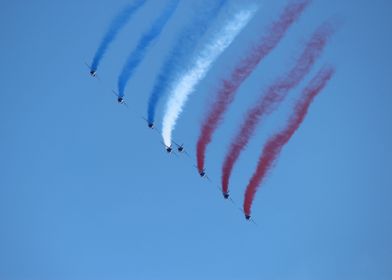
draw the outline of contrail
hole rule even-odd
[[[164,63],[156,80],[148,102],[148,123],[153,124],[155,120],[156,107],[160,100],[166,93],[170,83],[182,68],[183,69],[188,57],[193,53],[199,40],[206,32],[210,24],[216,17],[228,0],[221,0],[216,2],[212,1],[209,5],[203,5],[207,7],[202,11],[197,11],[197,14],[195,18],[189,25],[184,28],[178,38],[175,46],[171,51]]]
[[[165,8],[163,12],[155,21],[152,25],[150,29],[141,37],[137,46],[133,52],[129,56],[119,76],[118,81],[118,93],[119,97],[123,97],[125,92],[125,88],[129,80],[137,67],[145,57],[147,51],[150,46],[161,33],[163,29],[175,11],[179,3],[179,0],[172,0],[170,4]]]
[[[167,147],[171,147],[172,137],[172,132],[187,100],[189,96],[194,90],[196,86],[205,76],[214,62],[233,41],[243,28],[244,28],[255,13],[256,9],[252,8],[237,13],[232,19],[228,20],[223,29],[211,40],[194,60],[193,67],[181,76],[172,90],[168,101],[167,101],[165,113],[163,119],[162,135],[164,143]]]
[[[228,193],[228,186],[232,170],[241,153],[246,146],[254,132],[258,123],[260,123],[265,115],[271,113],[280,102],[285,98],[289,91],[299,84],[310,70],[316,61],[321,55],[328,41],[334,30],[333,26],[327,22],[322,25],[315,31],[295,65],[287,74],[279,79],[268,88],[265,93],[248,112],[246,117],[239,131],[234,138],[225,157],[222,169],[222,189],[223,193]]]
[[[107,31],[104,36],[94,56],[91,66],[91,71],[97,71],[98,68],[101,61],[104,56],[110,45],[115,39],[120,30],[124,28],[127,23],[134,14],[136,12],[146,3],[146,0],[136,0],[135,2],[126,6],[112,21],[109,26]]]
[[[199,173],[203,171],[205,167],[205,155],[208,144],[212,141],[213,136],[229,106],[232,102],[238,89],[241,85],[249,76],[263,59],[276,47],[292,25],[297,20],[308,5],[311,0],[305,0],[298,2],[291,2],[287,5],[278,19],[269,26],[264,34],[260,38],[258,43],[239,63],[234,70],[230,73],[228,77],[221,81],[214,102],[209,111],[202,125],[200,135],[197,144],[197,164]]]
[[[272,167],[279,155],[282,149],[288,142],[300,126],[306,116],[309,107],[314,99],[325,87],[334,74],[335,70],[331,67],[325,67],[319,71],[304,91],[301,98],[294,107],[294,111],[287,124],[286,127],[268,139],[264,147],[255,172],[250,181],[246,189],[244,202],[243,206],[245,215],[250,218],[252,204],[256,193],[259,187]]]

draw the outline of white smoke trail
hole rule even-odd
[[[166,104],[165,113],[163,118],[162,131],[162,135],[164,143],[167,147],[171,147],[172,138],[172,134],[179,116],[181,114],[189,96],[194,90],[196,86],[205,76],[214,62],[234,40],[239,33],[247,24],[256,12],[256,7],[239,12],[233,18],[229,19],[222,29],[205,47],[196,57],[193,64],[194,66],[180,77],[171,90],[169,98]]]

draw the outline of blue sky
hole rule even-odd
[[[0,14],[0,82],[0,280],[163,279],[270,279],[274,280],[317,279],[391,279],[392,239],[391,170],[392,114],[390,52],[392,48],[390,11],[392,4],[385,0],[365,1],[315,1],[278,47],[244,84],[207,154],[207,168],[213,181],[219,182],[221,164],[230,139],[249,105],[255,101],[264,88],[290,65],[311,33],[323,20],[338,15],[344,22],[312,73],[326,62],[335,64],[338,72],[327,88],[316,99],[303,125],[283,151],[278,163],[256,198],[252,212],[258,226],[245,222],[242,214],[231,204],[223,200],[219,191],[205,180],[201,180],[188,158],[166,155],[157,134],[147,128],[140,116],[145,115],[149,91],[163,61],[181,27],[191,18],[192,1],[183,1],[169,24],[128,85],[127,98],[131,110],[119,106],[111,93],[124,60],[167,1],[150,0],[122,32],[101,64],[101,82],[91,78],[84,63],[91,60],[106,27],[114,14],[128,2],[124,0],[66,1],[41,0],[27,1],[4,1]],[[218,81],[278,13],[286,1],[260,1],[260,9],[255,19],[218,61],[190,100],[173,135],[193,153],[201,121]],[[260,129],[235,168],[231,186],[233,199],[241,205],[244,188],[254,169],[265,139],[283,125],[292,104],[310,76]],[[162,103],[156,118],[161,121]]]

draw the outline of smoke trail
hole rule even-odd
[[[170,81],[174,80],[174,76],[182,69],[188,56],[195,50],[197,42],[205,33],[207,31],[210,24],[215,18],[221,9],[226,3],[229,0],[221,0],[215,3],[208,4],[206,10],[199,12],[195,20],[190,23],[181,33],[174,48],[166,59],[163,66],[160,71],[160,73],[157,77],[148,102],[148,123],[154,123],[156,110],[157,105],[162,97],[166,94]]]
[[[135,50],[131,53],[123,67],[122,71],[119,76],[118,81],[118,93],[120,97],[124,97],[125,88],[134,71],[143,59],[145,56],[148,48],[161,33],[163,29],[173,14],[179,4],[179,0],[172,0],[170,4],[165,8],[163,12],[155,21],[151,27],[141,38]]]
[[[215,100],[206,117],[203,123],[197,145],[197,166],[200,173],[204,169],[206,148],[211,141],[214,133],[223,117],[224,114],[233,100],[236,92],[241,85],[253,71],[256,67],[278,44],[284,36],[290,27],[300,16],[309,3],[309,0],[305,0],[300,2],[291,2],[287,5],[278,19],[269,26],[266,33],[261,37],[257,46],[253,48],[249,54],[243,58],[234,70],[230,73],[229,77],[221,82]]]
[[[166,105],[166,109],[163,120],[162,135],[164,143],[168,148],[171,144],[172,132],[187,100],[189,96],[194,90],[196,86],[205,76],[214,62],[220,55],[233,41],[240,32],[246,25],[255,13],[256,9],[252,8],[238,13],[226,23],[224,27],[201,52],[194,60],[193,67],[187,72],[182,75],[176,84]]]
[[[307,44],[302,54],[297,61],[296,64],[286,75],[279,79],[268,88],[265,95],[261,97],[254,107],[249,110],[239,132],[234,138],[226,155],[222,169],[222,191],[226,194],[228,191],[229,180],[232,170],[242,151],[246,146],[254,132],[257,124],[261,121],[263,116],[270,113],[285,97],[291,89],[298,85],[310,70],[315,63],[316,59],[320,57],[329,39],[335,29],[329,23],[325,23],[318,28]]]
[[[244,204],[243,206],[245,215],[250,216],[252,203],[256,194],[257,190],[278,157],[282,149],[287,143],[300,126],[306,116],[309,107],[314,99],[323,89],[334,74],[334,69],[331,67],[323,67],[313,79],[303,93],[303,95],[299,101],[295,106],[294,111],[288,122],[286,127],[276,134],[269,138],[263,149],[262,153],[259,159],[258,165],[255,172],[250,181],[246,189]]]
[[[96,52],[91,65],[91,71],[97,71],[99,65],[102,59],[110,45],[114,40],[121,29],[123,28],[133,15],[136,12],[146,3],[146,0],[138,0],[133,3],[127,6],[115,17],[111,23],[100,44]]]

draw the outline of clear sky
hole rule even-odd
[[[329,16],[338,16],[343,22],[312,74],[327,61],[337,67],[336,75],[324,92],[317,97],[303,125],[283,151],[276,166],[256,197],[252,213],[257,225],[245,221],[242,213],[222,196],[213,185],[199,177],[190,160],[185,157],[166,154],[158,134],[148,129],[141,117],[146,115],[148,95],[159,68],[182,26],[190,19],[196,0],[183,0],[174,16],[130,82],[126,94],[129,110],[119,105],[111,93],[124,60],[167,1],[151,0],[133,19],[114,43],[101,64],[99,81],[90,77],[85,62],[90,62],[110,18],[129,1],[90,0],[78,1],[39,0],[33,1],[1,1],[0,18],[0,171],[0,280],[32,280],[219,279],[270,280],[392,279],[392,237],[391,130],[392,108],[391,50],[392,2],[385,0],[314,1],[283,41],[241,88],[227,118],[207,153],[207,168],[213,182],[218,183],[225,151],[246,110],[272,81],[291,66],[312,31]],[[175,140],[185,144],[193,157],[201,121],[219,80],[235,63],[287,2],[280,1],[259,1],[260,9],[256,17],[219,60],[191,98],[174,133]],[[233,199],[241,206],[245,187],[254,169],[265,139],[282,126],[294,101],[310,76],[290,96],[277,113],[260,128],[235,168],[231,186]],[[159,128],[164,104],[160,105],[156,120]]]

